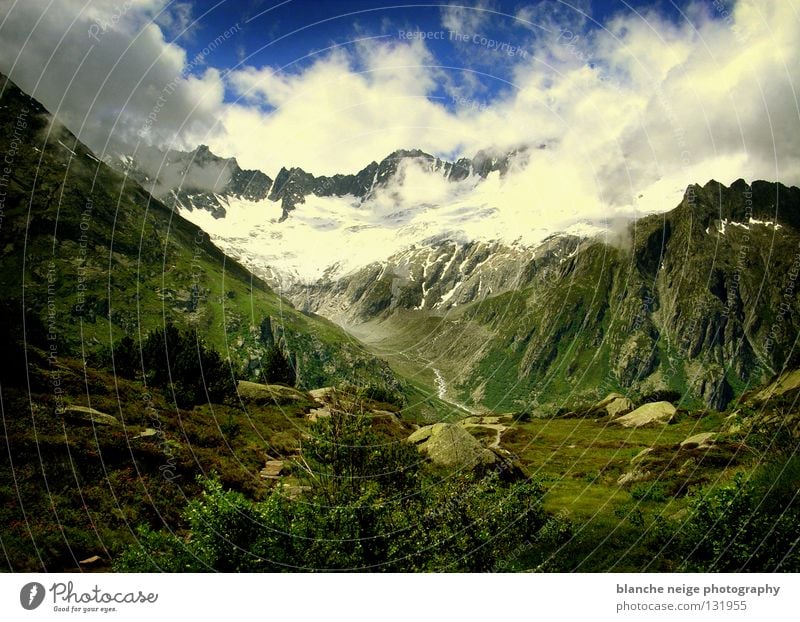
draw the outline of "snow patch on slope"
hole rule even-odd
[[[567,200],[541,195],[536,187],[527,187],[524,177],[509,175],[503,179],[496,171],[483,180],[475,176],[458,182],[448,181],[437,174],[424,171],[414,160],[405,163],[395,182],[381,188],[364,203],[354,196],[334,197],[307,196],[282,222],[280,204],[267,200],[255,202],[239,199],[224,201],[227,216],[215,219],[208,211],[179,208],[181,215],[208,232],[218,246],[261,276],[274,279],[312,283],[324,277],[336,278],[415,246],[425,246],[437,239],[450,239],[461,242],[498,241],[512,247],[534,247],[558,231],[584,237],[609,231],[601,205],[590,213],[576,214],[575,207]]]

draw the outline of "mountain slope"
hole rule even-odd
[[[716,182],[689,187],[680,205],[667,214],[647,217],[633,223],[622,240],[614,243],[558,236],[528,253],[497,245],[443,241],[437,248],[406,252],[342,278],[294,290],[291,295],[297,305],[328,315],[390,357],[394,352],[437,369],[458,391],[458,399],[495,409],[590,400],[616,390],[633,391],[643,396],[658,391],[678,391],[688,401],[721,408],[747,387],[761,382],[790,362],[799,323],[795,281],[800,261],[800,190],[766,182],[745,183],[741,179],[728,188]]]
[[[177,211],[198,209],[208,211],[216,218],[223,218],[226,213],[226,208],[231,200],[261,201],[267,197],[272,186],[272,179],[259,170],[242,170],[234,158],[223,159],[213,154],[206,145],[201,145],[191,152],[169,150],[165,152],[153,147],[140,147],[135,157],[125,156],[119,161],[112,161],[115,166],[137,181],[154,196]]]
[[[203,231],[148,194],[138,183],[103,164],[37,102],[20,91],[12,82],[2,77],[2,105],[0,149],[7,154],[3,183],[3,216],[0,239],[3,267],[2,292],[14,311],[10,321],[22,327],[25,315],[40,318],[45,330],[43,340],[54,357],[102,355],[125,334],[139,337],[168,321],[196,327],[204,339],[230,359],[233,374],[257,377],[263,354],[275,342],[283,348],[297,368],[299,386],[312,387],[338,382],[377,383],[396,390],[398,382],[384,362],[377,360],[332,323],[320,317],[300,313],[257,278],[214,246]]]

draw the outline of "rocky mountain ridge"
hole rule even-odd
[[[125,156],[110,163],[138,182],[152,194],[177,211],[201,209],[208,211],[216,218],[223,218],[226,213],[226,208],[231,198],[259,201],[266,199],[274,182],[269,176],[258,170],[242,170],[235,158],[222,158],[213,154],[207,146],[201,145],[192,151],[162,150],[143,146],[135,156]]]
[[[441,174],[444,179],[457,182],[474,175],[481,179],[496,171],[502,176],[509,170],[515,158],[524,157],[525,150],[521,148],[502,154],[481,150],[472,158],[460,158],[453,163],[418,150],[397,150],[379,162],[373,161],[355,174],[337,174],[330,176],[316,176],[298,167],[281,168],[274,180],[260,170],[242,170],[234,158],[222,158],[213,154],[207,146],[201,145],[192,151],[161,150],[151,147],[142,147],[135,156],[126,155],[109,162],[136,180],[172,208],[189,210],[200,209],[210,211],[215,218],[223,218],[228,200],[233,197],[256,202],[267,199],[280,205],[282,221],[311,194],[321,197],[336,197],[351,196],[362,201],[369,199],[377,189],[384,188],[402,172],[402,165],[413,161],[427,171]]]
[[[611,391],[632,392],[640,397],[660,390],[680,393],[686,401],[721,409],[744,390],[760,383],[794,361],[794,342],[800,323],[795,281],[800,265],[800,189],[770,182],[737,180],[729,188],[715,181],[688,187],[681,203],[670,212],[633,221],[622,239],[555,236],[535,249],[514,249],[503,245],[445,240],[432,247],[406,251],[350,275],[294,290],[290,295],[297,305],[327,315],[372,344],[426,360],[459,389],[459,400],[493,409],[535,404],[543,400],[595,400]]]

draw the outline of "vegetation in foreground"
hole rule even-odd
[[[184,515],[189,528],[188,535],[143,529],[139,534],[139,542],[122,555],[114,568],[124,571],[268,571],[291,570],[492,571],[522,543],[535,540],[539,551],[567,535],[567,527],[559,518],[548,516],[542,506],[543,487],[535,481],[505,482],[497,472],[438,473],[424,466],[415,448],[406,442],[390,443],[372,430],[368,416],[336,413],[313,424],[298,464],[303,466],[301,477],[305,490],[294,500],[278,487],[264,500],[256,503],[235,492],[224,490],[215,480],[203,480],[203,496],[189,503]]]

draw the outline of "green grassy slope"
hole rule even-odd
[[[54,356],[88,356],[105,353],[126,333],[138,338],[167,321],[195,326],[203,337],[231,361],[232,374],[255,378],[263,351],[274,342],[281,343],[298,368],[298,383],[306,388],[341,382],[379,384],[396,390],[398,384],[390,369],[332,323],[320,317],[298,312],[251,274],[216,248],[202,231],[154,199],[137,184],[108,168],[34,100],[1,78],[0,152],[6,154],[0,252],[3,261],[2,290],[5,300],[12,299],[19,308],[18,321],[22,322],[22,308],[42,319]]]
[[[715,182],[689,188],[681,204],[670,212],[632,222],[626,240],[613,245],[597,240],[585,241],[574,254],[528,270],[530,276],[521,288],[458,306],[444,314],[423,310],[392,310],[352,329],[380,352],[401,352],[406,358],[441,370],[458,400],[493,410],[542,409],[547,412],[596,400],[615,390],[641,398],[658,391],[679,392],[685,406],[710,406],[721,410],[739,394],[761,383],[786,366],[797,366],[794,344],[800,325],[800,310],[795,283],[800,257],[800,189],[759,181],[749,185],[740,179],[728,188]]]

